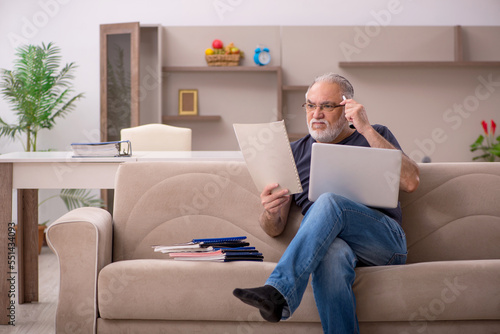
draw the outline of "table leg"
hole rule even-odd
[[[9,262],[10,258],[9,249],[9,226],[12,222],[12,195],[13,191],[12,187],[13,175],[13,163],[0,163],[0,248],[0,289],[1,293],[0,298],[0,325],[7,325],[10,321],[10,310],[11,304],[10,291],[11,283],[8,279],[14,278],[14,285],[15,283],[15,274],[11,274],[12,271]],[[15,313],[15,308],[13,312]]]
[[[18,266],[19,288],[19,304],[34,302],[38,302],[38,189],[18,189],[18,245]]]

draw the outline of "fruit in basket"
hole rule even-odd
[[[226,46],[224,48],[226,56],[227,54],[231,54],[231,50],[234,46],[234,43],[232,42],[230,43]]]
[[[213,50],[214,49],[222,49],[223,47],[223,43],[219,39],[215,39],[212,43]]]
[[[215,39],[212,43],[212,48],[205,49],[205,55],[208,66],[238,66],[240,58],[244,58],[244,52],[237,47],[232,42],[225,46],[221,40]]]

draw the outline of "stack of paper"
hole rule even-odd
[[[131,156],[131,145],[130,141],[114,141],[112,142],[83,143],[72,143],[71,145],[73,152],[73,157],[108,157],[127,156]]]
[[[179,244],[163,246],[153,246],[154,251],[167,254],[175,260],[192,261],[215,261],[219,262],[242,261],[263,261],[263,255],[253,247],[249,246],[249,243],[245,241],[246,237],[242,236],[240,237],[220,238],[194,239],[190,242]]]

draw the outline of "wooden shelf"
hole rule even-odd
[[[344,68],[369,68],[396,67],[464,67],[496,67],[500,66],[500,61],[407,61],[397,61],[399,62],[391,61],[369,61],[365,62],[339,62],[339,67]]]
[[[162,122],[166,124],[170,122],[209,122],[222,120],[220,115],[203,115],[195,116],[197,115],[190,116],[187,115],[183,116],[162,116]]]
[[[282,70],[280,66],[166,66],[162,68],[162,72],[165,73],[177,72],[210,73],[210,72],[215,73],[227,72],[236,73],[250,72],[259,73],[274,73],[277,78],[277,85],[276,89],[277,93],[277,99],[276,103],[277,111],[277,120],[283,120],[282,109]],[[165,122],[167,117],[169,121],[174,121],[195,120],[200,121],[203,119],[188,118],[190,119],[178,118],[181,116],[164,116],[162,121]],[[221,116],[197,116],[200,117],[210,117],[204,121],[210,121],[219,120]],[[219,117],[218,119],[214,119],[213,117]]]
[[[169,66],[165,67],[162,67],[162,72],[166,73],[167,72],[281,72],[281,67],[277,66]]]
[[[455,26],[454,31],[454,60],[448,61],[363,61],[339,62],[339,67],[344,68],[365,68],[410,67],[447,67],[451,68],[464,67],[496,67],[500,66],[500,61],[468,61],[464,59],[463,41],[462,30],[461,26]]]

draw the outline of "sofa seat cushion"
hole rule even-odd
[[[398,266],[365,267],[358,268],[354,288],[357,300],[357,312],[359,321],[366,322],[394,321],[403,322],[409,322],[420,328],[430,321],[481,320],[500,320],[500,260],[476,260],[474,261],[450,261],[421,263]]]
[[[126,260],[112,263],[101,270],[98,280],[98,305],[100,317],[104,319],[170,320],[225,321],[264,321],[256,309],[243,303],[232,295],[234,288],[249,288],[264,284],[276,264],[272,262],[234,262],[226,263],[148,259],[150,260]],[[307,289],[300,307],[289,321],[318,322],[319,317],[310,285]]]
[[[98,287],[98,298],[100,317],[106,319],[226,321],[262,321],[257,310],[240,302],[231,294],[235,287],[254,287],[263,284],[276,265],[271,262],[238,262],[228,263],[175,261],[171,260],[127,260],[113,263],[105,267],[99,274]],[[357,268],[354,289],[356,297],[358,318],[360,322],[407,322],[423,327],[428,321],[500,320],[500,260],[480,260],[476,261],[458,261],[432,262],[394,266],[366,267]],[[311,287],[308,286],[300,307],[288,321],[315,322],[319,319]]]

